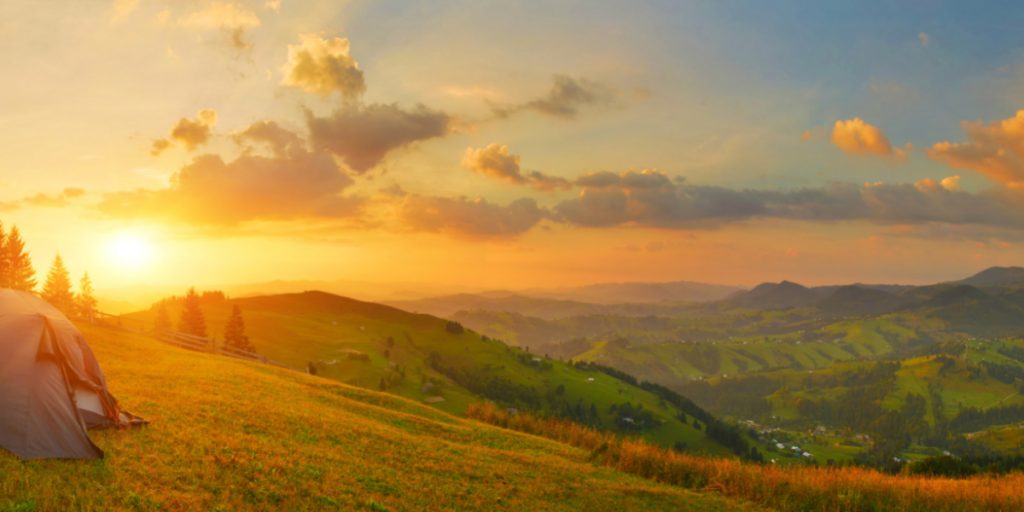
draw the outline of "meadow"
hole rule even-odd
[[[470,403],[479,400],[472,392],[428,364],[429,354],[436,353],[445,366],[483,372],[542,397],[545,410],[550,413],[550,397],[561,387],[563,391],[557,400],[572,405],[580,404],[587,410],[594,404],[599,422],[607,428],[614,428],[614,416],[608,411],[612,404],[630,403],[651,412],[658,425],[638,434],[665,447],[684,442],[688,450],[709,454],[727,456],[732,453],[692,426],[677,419],[681,411],[649,392],[599,372],[583,371],[565,362],[538,354],[531,354],[468,330],[459,334],[445,330],[446,321],[432,316],[408,313],[386,306],[358,301],[320,292],[307,292],[209,302],[202,307],[211,334],[226,322],[233,306],[238,305],[243,311],[247,334],[259,353],[296,368],[306,368],[307,362],[315,362],[318,376],[363,388],[378,389],[381,378],[388,381],[387,392],[418,401],[440,396],[444,401],[430,402],[430,406],[455,415],[463,415]],[[125,315],[125,325],[131,327],[141,320],[148,327],[155,320],[156,309]],[[544,360],[545,367],[523,365],[522,356]],[[181,304],[171,304],[168,308],[171,319],[180,316]],[[369,361],[350,359],[348,353],[367,354]],[[395,375],[397,366],[405,366],[404,379]],[[430,381],[438,384],[425,391],[425,383]]]
[[[1024,474],[1016,473],[1006,476],[979,476],[956,480],[926,476],[890,475],[873,470],[854,467],[823,467],[802,464],[789,466],[750,464],[728,459],[701,458],[665,450],[636,439],[622,438],[557,419],[544,419],[526,415],[511,416],[487,404],[471,407],[469,416],[484,422],[553,439],[590,451],[590,459],[604,466],[658,481],[744,499],[777,511],[803,511],[814,510],[859,512],[887,510],[916,511],[1011,511],[1024,509]]]
[[[0,450],[0,511],[114,510],[548,510],[760,510],[756,505],[710,493],[698,493],[592,463],[586,450],[460,418],[406,399],[284,369],[166,346],[148,337],[81,321],[77,325],[97,355],[111,389],[124,408],[152,422],[138,429],[91,432],[94,442],[107,453],[104,460],[83,461],[63,460],[22,461]]]

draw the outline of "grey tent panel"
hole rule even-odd
[[[87,459],[103,457],[103,452],[93,444],[86,429],[141,424],[145,421],[118,409],[117,400],[109,393],[104,376],[94,355],[84,338],[67,318],[45,301],[29,293],[11,290],[0,290],[0,446],[23,459],[52,458]]]

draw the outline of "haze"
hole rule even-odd
[[[682,280],[745,286],[786,279],[808,285],[858,282],[920,284],[959,279],[991,266],[1019,265],[1024,217],[1024,113],[1020,99],[1024,79],[1019,4],[981,10],[953,2],[660,2],[358,2],[117,0],[112,2],[3,2],[0,6],[0,62],[5,70],[0,106],[0,219],[23,232],[40,276],[59,250],[75,277],[88,270],[99,289],[139,284],[179,286],[283,280],[352,280],[473,289],[573,286],[605,282]]]

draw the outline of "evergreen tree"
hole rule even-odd
[[[172,329],[172,325],[166,305],[166,301],[162,301],[160,304],[155,321],[155,326],[156,330],[161,330],[168,331]]]
[[[307,366],[307,372],[311,375],[317,375],[317,371],[316,367],[313,362],[309,362]]]
[[[7,240],[7,236],[1,221],[0,223],[0,288],[9,288],[9,280],[10,270],[9,259],[6,246]]]
[[[29,253],[24,250],[25,246],[16,224],[11,230],[4,245],[8,265],[7,286],[12,289],[33,292],[36,286],[35,274]]]
[[[235,305],[225,327],[224,335],[225,339],[225,344],[234,348],[250,352],[255,352],[255,347],[249,342],[249,338],[245,334],[245,327],[243,318],[239,307]]]
[[[42,298],[59,310],[63,312],[71,312],[75,304],[75,298],[71,289],[72,285],[69,274],[59,253],[54,258],[42,290]]]
[[[80,293],[78,294],[76,302],[81,315],[89,317],[96,308],[98,301],[93,295],[94,290],[87,271],[86,271],[80,281]]]
[[[205,319],[200,307],[200,297],[193,288],[189,289],[183,300],[184,309],[179,322],[178,331],[195,336],[203,337],[207,337]]]

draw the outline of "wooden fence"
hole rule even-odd
[[[148,328],[148,324],[138,319],[126,318],[97,311],[93,311],[90,317],[86,317],[70,314],[68,316],[92,323],[102,323],[123,330],[148,335],[164,343],[191,350],[217,354],[259,363],[271,365],[295,371],[302,371],[253,352],[243,350],[221,343],[217,343],[216,339],[196,336],[176,331],[152,328]]]

